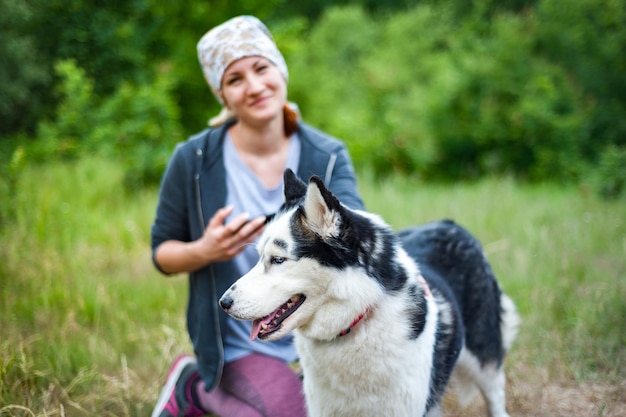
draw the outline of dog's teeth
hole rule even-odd
[[[268,328],[268,325],[264,323],[262,323],[261,326],[262,329],[265,330]]]
[[[290,303],[292,302],[288,303],[287,304],[287,308],[289,309],[293,307],[294,303]]]
[[[299,300],[300,297],[297,295],[294,296],[289,300],[294,303]]]
[[[281,309],[281,313],[285,314],[284,313],[288,310],[286,309]]]

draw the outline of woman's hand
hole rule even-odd
[[[245,246],[253,242],[262,232],[266,217],[260,216],[250,220],[248,213],[243,213],[237,216],[229,222],[225,223],[226,219],[233,213],[233,206],[227,206],[217,211],[210,220],[201,239],[196,242],[198,249],[205,257],[207,263],[230,260],[242,252]]]
[[[210,220],[201,238],[192,242],[185,242],[174,240],[165,241],[158,247],[155,253],[155,260],[161,270],[166,273],[171,274],[198,270],[210,263],[230,260],[242,252],[245,246],[253,242],[263,232],[266,216],[260,216],[249,221],[249,215],[245,213],[239,215],[225,225],[226,218],[232,214],[233,207],[227,206],[217,211]]]

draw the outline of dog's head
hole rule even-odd
[[[376,281],[367,277],[363,267],[363,251],[359,250],[362,244],[364,226],[373,220],[343,206],[318,177],[312,177],[308,185],[299,180],[291,170],[286,170],[284,178],[285,201],[282,207],[267,226],[259,241],[258,247],[260,258],[256,266],[231,286],[220,299],[219,303],[228,314],[237,319],[253,321],[250,339],[275,340],[296,329],[308,337],[321,340],[331,340],[350,324],[354,318],[376,302],[382,295],[382,290]]]

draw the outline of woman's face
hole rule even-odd
[[[226,70],[222,79],[222,96],[227,107],[234,112],[241,122],[254,125],[262,125],[282,115],[287,93],[285,80],[275,65],[265,58],[260,56],[243,57],[231,64]]]

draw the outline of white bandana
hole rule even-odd
[[[275,65],[287,82],[288,74],[287,66],[268,29],[260,20],[252,16],[237,16],[213,28],[200,39],[197,46],[198,54],[204,75],[214,95],[222,105],[221,84],[224,73],[230,64],[239,59],[250,56],[261,56],[267,59]],[[225,107],[221,113],[210,121],[211,125],[222,124],[230,115]]]

